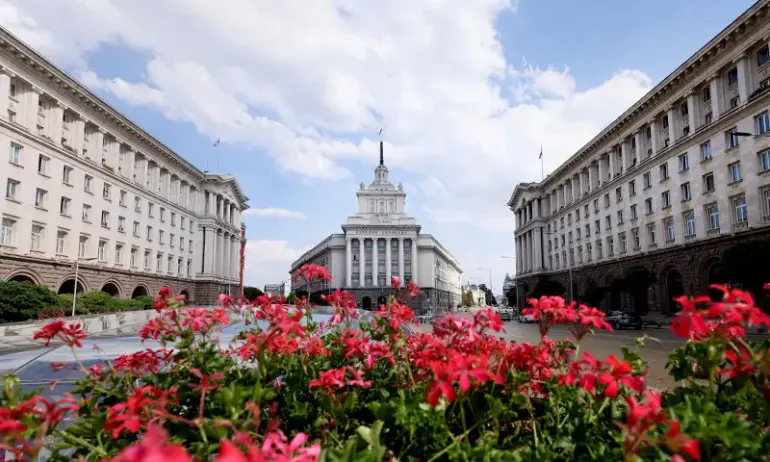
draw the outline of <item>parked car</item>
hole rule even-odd
[[[521,323],[528,323],[535,322],[536,320],[533,314],[522,315],[524,314],[520,315],[519,314],[518,321]]]
[[[611,312],[605,319],[615,330],[626,329],[630,329],[641,330],[643,326],[643,320],[639,314],[631,312]]]
[[[513,320],[514,318],[514,312],[512,308],[504,307],[498,307],[494,309],[500,317],[503,322],[508,322]]]

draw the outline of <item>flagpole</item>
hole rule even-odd
[[[540,157],[541,163],[541,181],[544,181],[544,167],[543,154],[542,145],[541,147]]]

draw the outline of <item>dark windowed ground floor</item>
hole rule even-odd
[[[643,315],[676,313],[679,309],[673,298],[683,295],[693,296],[710,294],[714,300],[722,294],[709,288],[710,285],[737,281],[726,281],[720,270],[720,264],[725,251],[734,244],[750,239],[770,239],[770,230],[764,229],[752,230],[729,236],[694,242],[624,258],[606,259],[600,262],[574,269],[571,276],[568,270],[545,274],[523,276],[518,280],[519,306],[525,303],[525,298],[546,294],[561,295],[570,300],[570,292],[577,301],[595,306],[605,311],[633,311]],[[764,294],[753,294],[763,299]],[[570,278],[573,284],[570,291]]]

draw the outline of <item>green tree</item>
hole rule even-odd
[[[507,300],[507,306],[512,307],[516,306],[517,302],[517,290],[515,286],[512,286],[505,294],[505,296]]]
[[[32,284],[26,282],[4,281],[0,281],[0,316],[3,322],[17,322],[35,318],[42,312],[51,307],[58,307],[59,301],[56,293],[44,286]]]
[[[246,299],[250,301],[252,301],[259,297],[259,296],[263,295],[263,291],[256,287],[250,286],[244,286],[243,290],[243,294]]]

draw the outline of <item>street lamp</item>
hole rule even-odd
[[[72,313],[72,317],[76,316],[75,315],[76,305],[77,291],[79,283],[78,275],[79,269],[79,261],[92,261],[97,259],[97,257],[77,257],[75,261],[75,280],[73,292]]]

